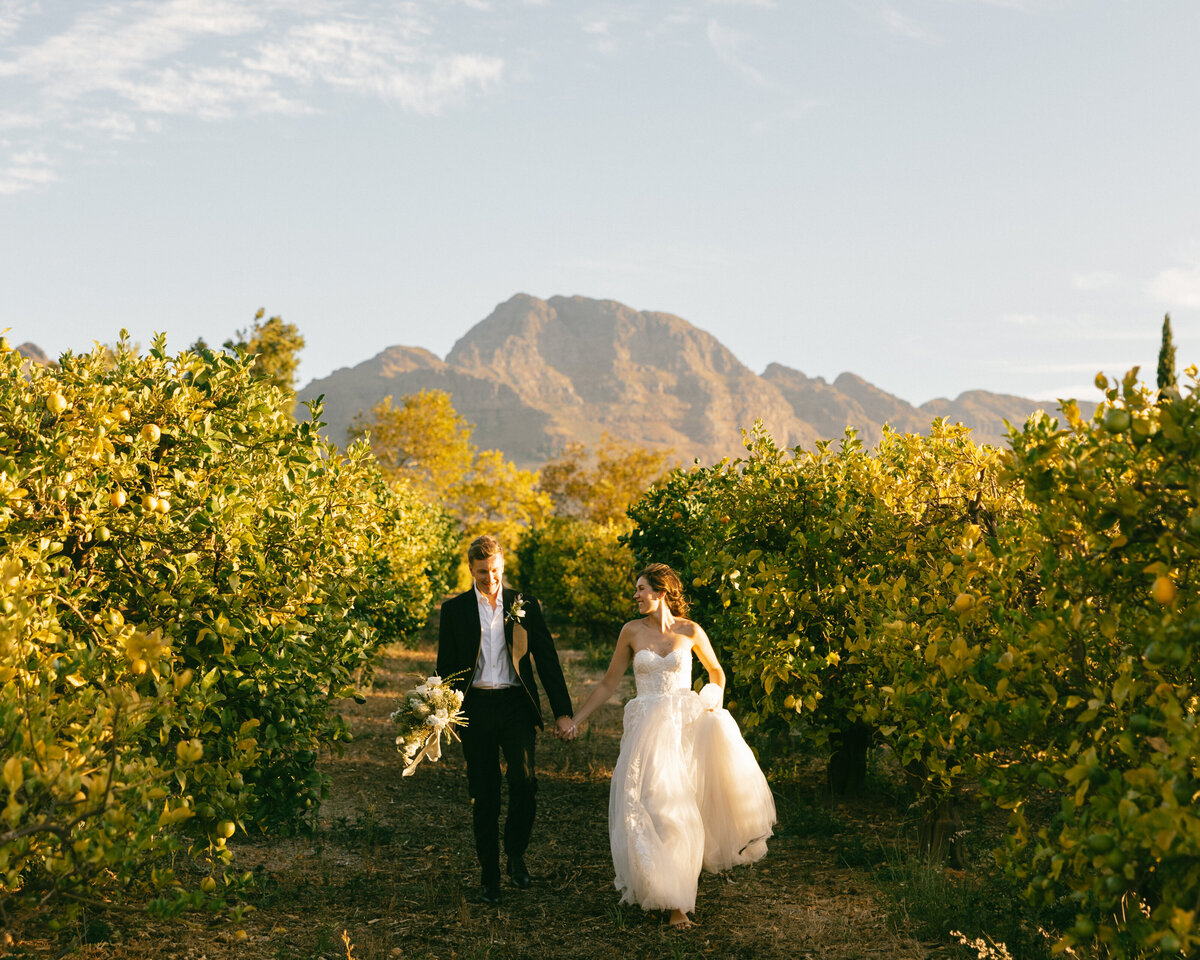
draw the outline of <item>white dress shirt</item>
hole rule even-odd
[[[519,681],[510,659],[504,633],[503,591],[501,591],[494,608],[486,597],[475,587],[481,629],[480,652],[472,685],[484,688],[498,688],[518,685]]]

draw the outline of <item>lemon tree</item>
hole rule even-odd
[[[1008,545],[1012,567],[1029,572],[1024,620],[1013,618],[1004,631],[1015,655],[1008,667],[1011,714],[1021,722],[1009,765],[996,768],[990,789],[1014,810],[1015,833],[1007,851],[1011,868],[1028,881],[1030,896],[1047,901],[1066,896],[1078,911],[1077,922],[1064,938],[1064,946],[1101,942],[1112,956],[1189,955],[1200,949],[1200,824],[1195,805],[1200,796],[1197,662],[1200,616],[1196,590],[1200,566],[1200,404],[1193,367],[1186,393],[1170,385],[1158,398],[1138,384],[1136,368],[1116,384],[1097,378],[1107,398],[1091,423],[1072,415],[1064,428],[1043,417],[1013,435],[1012,470],[1033,506],[1027,534]],[[1048,825],[1027,820],[1024,799],[1036,785],[1060,798],[1057,814]]]
[[[10,924],[50,911],[60,920],[72,905],[132,887],[163,889],[163,909],[201,900],[207,889],[185,890],[162,856],[179,847],[211,860],[225,885],[226,840],[240,829],[291,824],[320,801],[324,785],[315,764],[319,750],[347,736],[331,704],[369,671],[372,651],[383,639],[402,639],[423,621],[436,589],[430,573],[445,561],[446,531],[441,519],[405,489],[387,486],[363,444],[341,454],[320,437],[318,417],[296,424],[278,387],[252,374],[249,360],[207,351],[168,355],[161,337],[145,357],[127,349],[63,356],[57,366],[25,368],[6,343],[0,350],[0,533],[0,736],[5,804],[0,816],[0,912]]]

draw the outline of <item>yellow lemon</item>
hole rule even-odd
[[[156,444],[161,437],[161,430],[156,424],[148,423],[142,427],[140,434],[143,439],[152,444]]]
[[[55,391],[49,395],[46,401],[47,408],[55,416],[61,415],[66,409],[68,405],[67,399],[62,393]]]
[[[1176,595],[1176,587],[1172,580],[1166,576],[1159,576],[1155,580],[1151,590],[1151,594],[1154,600],[1163,605],[1167,605],[1172,603]]]
[[[118,488],[110,494],[110,502],[113,507],[119,509],[125,505],[127,498],[125,492],[121,489]]]

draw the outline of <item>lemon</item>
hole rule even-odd
[[[1155,580],[1151,590],[1152,598],[1157,602],[1163,605],[1168,605],[1174,601],[1176,594],[1176,588],[1172,580],[1166,576],[1159,576]]]
[[[1131,422],[1130,414],[1126,411],[1121,409],[1113,408],[1105,415],[1103,423],[1105,430],[1111,433],[1117,434],[1122,433],[1129,429]]]

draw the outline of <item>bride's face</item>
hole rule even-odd
[[[664,594],[654,591],[643,577],[639,577],[637,581],[634,598],[640,613],[646,615],[652,612],[661,604]]]

